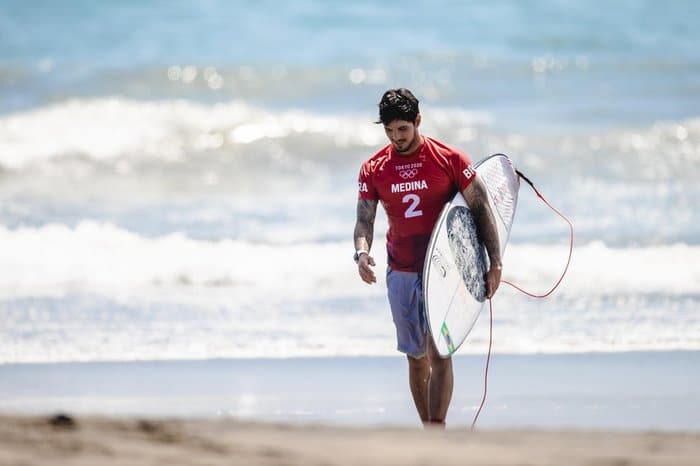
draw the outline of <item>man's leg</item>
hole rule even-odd
[[[441,358],[431,337],[428,335],[428,351],[427,356],[431,369],[431,373],[429,379],[429,422],[437,424],[444,424],[447,412],[450,404],[453,391],[453,370],[451,357],[447,358]]]
[[[397,333],[397,349],[407,355],[409,370],[409,383],[412,396],[420,418],[425,423],[430,422],[430,390],[431,368],[427,342],[430,338],[426,331],[427,325],[423,309],[422,290],[422,282],[420,274],[409,272],[387,270],[387,284],[388,296],[393,318]]]
[[[411,356],[407,356],[409,367],[409,381],[411,393],[417,410],[422,422],[425,423],[429,421],[429,390],[430,370],[429,361],[427,356],[420,358],[415,358]]]

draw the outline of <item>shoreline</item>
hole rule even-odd
[[[300,424],[320,423],[325,425],[373,427],[381,426],[420,427],[408,387],[405,359],[399,356],[360,357],[268,359],[54,363],[0,365],[0,415],[47,415],[63,411],[78,416],[99,415],[121,417],[227,419]],[[486,403],[478,421],[478,429],[559,429],[700,431],[700,393],[691,389],[700,385],[700,373],[695,370],[700,362],[700,351],[679,352],[607,353],[542,355],[492,355]],[[448,427],[468,428],[483,396],[485,356],[458,355],[454,358],[455,388],[447,419]]]
[[[396,351],[390,354],[368,355],[334,355],[274,357],[270,356],[220,357],[174,358],[117,359],[81,360],[29,361],[0,361],[0,369],[4,366],[60,365],[101,364],[179,363],[212,362],[279,361],[311,361],[327,359],[342,360],[371,359],[404,359],[404,355]],[[495,352],[491,355],[516,358],[520,357],[527,358],[531,357],[544,358],[567,357],[590,357],[612,355],[632,355],[695,354],[700,355],[700,349],[634,349],[630,350],[608,351],[587,351],[539,352]],[[458,352],[451,357],[456,360],[464,358],[485,357],[485,354],[477,353],[462,353]]]
[[[303,426],[290,424],[247,422],[238,420],[162,419],[83,417],[48,418],[42,417],[0,416],[0,463],[10,465],[38,465],[129,464],[133,466],[167,463],[177,465],[221,464],[262,465],[283,464],[288,466],[317,464],[342,466],[359,464],[384,465],[508,465],[536,464],[541,466],[566,464],[573,465],[695,465],[700,454],[700,433],[590,431],[578,430],[487,430],[449,429],[445,431],[390,427],[341,427],[316,424]]]

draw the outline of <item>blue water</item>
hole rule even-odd
[[[4,272],[0,272],[0,361],[89,360],[330,355],[375,355],[393,352],[393,337],[382,286],[363,287],[350,260],[358,165],[386,142],[381,129],[375,125],[377,101],[386,88],[406,86],[422,100],[423,132],[463,149],[475,160],[504,151],[576,225],[576,249],[571,273],[556,299],[537,303],[503,292],[500,348],[513,353],[543,352],[700,349],[700,187],[700,62],[697,2],[604,1],[466,1],[351,2],[308,0],[296,2],[257,1],[143,2],[129,1],[3,2],[0,12],[0,234]],[[557,279],[568,249],[566,225],[523,189],[509,248],[506,276],[540,291]],[[385,219],[379,214],[375,252],[381,265]],[[482,332],[468,351],[481,352]]]
[[[0,377],[5,381],[0,388],[0,413],[48,414],[59,412],[121,416],[235,418],[282,422],[352,425],[396,425],[420,427],[406,382],[406,359],[398,357],[375,357],[371,358],[314,358],[106,363],[15,364],[0,365]],[[699,376],[693,369],[698,363],[698,352],[636,353],[593,355],[566,355],[496,356],[492,358],[487,401],[478,419],[478,428],[551,428],[698,431],[700,427],[700,396],[692,387],[697,385]],[[450,428],[466,428],[471,425],[483,394],[483,356],[459,356],[454,359],[455,391],[446,422]]]
[[[371,1],[229,2],[6,2],[0,17],[0,57],[3,63],[3,113],[19,106],[34,106],[71,95],[116,94],[137,97],[182,95],[183,88],[167,88],[162,68],[175,64],[219,67],[232,75],[242,67],[252,67],[264,75],[284,67],[294,76],[262,90],[225,88],[216,98],[244,95],[249,101],[275,105],[307,106],[334,111],[341,108],[363,110],[387,84],[400,83],[416,88],[434,87],[436,93],[422,96],[432,102],[486,109],[513,122],[544,118],[549,122],[649,123],[659,119],[679,119],[696,116],[700,67],[695,20],[700,12],[696,1],[677,1],[666,4],[651,1],[581,2],[551,1],[462,2],[458,1],[379,3]],[[356,87],[338,79],[348,68],[381,68],[387,75],[386,83]],[[36,72],[50,65],[51,73]],[[519,117],[507,118],[508,111]]]

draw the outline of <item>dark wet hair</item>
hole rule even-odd
[[[408,89],[402,88],[386,90],[379,104],[379,120],[375,123],[387,125],[393,121],[398,120],[403,120],[415,123],[419,112],[419,101]]]

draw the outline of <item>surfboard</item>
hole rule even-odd
[[[423,285],[425,309],[431,335],[441,356],[447,357],[453,354],[465,340],[476,322],[481,311],[486,304],[486,285],[484,276],[489,268],[488,256],[482,243],[478,238],[474,218],[462,194],[458,192],[444,207],[434,227],[427,251],[423,274]],[[509,158],[503,154],[493,154],[475,165],[477,175],[486,187],[489,202],[496,221],[502,258],[508,241],[517,203],[519,179]]]

